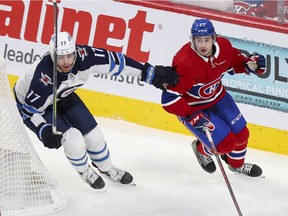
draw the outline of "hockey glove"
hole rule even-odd
[[[43,124],[39,132],[40,134],[40,138],[43,143],[45,147],[52,149],[54,148],[56,149],[60,148],[62,144],[61,145],[62,134],[54,134],[52,131],[52,125],[48,124]]]
[[[175,86],[178,82],[179,81],[179,77],[175,70],[171,67],[167,66],[156,66],[154,67],[148,63],[147,62],[142,70],[142,71],[141,81],[144,81],[150,84],[153,84],[156,88],[160,88],[161,90],[166,91],[167,89],[167,85],[171,86]]]
[[[260,54],[256,53],[252,54],[254,55],[250,55],[247,61],[244,66],[247,72],[249,73],[260,74],[264,74],[266,71],[266,60],[264,56]]]
[[[205,116],[203,112],[198,112],[187,118],[185,118],[181,119],[187,123],[191,124],[196,130],[200,132],[204,132],[204,128],[206,128],[210,131],[213,131],[215,128],[215,126],[210,120],[207,116]]]

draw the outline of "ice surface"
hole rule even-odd
[[[217,171],[213,174],[205,173],[198,164],[190,145],[194,137],[162,131],[141,126],[122,121],[102,118],[96,118],[104,134],[111,153],[113,164],[132,173],[137,186],[120,185],[106,181],[106,192],[94,190],[85,184],[66,159],[62,147],[58,150],[50,150],[43,147],[34,134],[29,132],[30,136],[39,155],[44,164],[63,190],[67,193],[71,201],[69,206],[63,210],[54,214],[56,216],[77,216],[81,215],[110,216],[227,216],[238,215],[217,163]],[[223,164],[242,212],[244,216],[288,216],[288,157],[252,149],[248,149],[246,161],[256,163],[262,167],[266,178],[251,178],[234,174],[230,172],[225,164]]]

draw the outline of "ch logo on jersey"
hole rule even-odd
[[[48,84],[53,84],[51,79],[47,74],[43,74],[41,71],[41,78],[38,80],[41,82],[46,86],[50,85]]]
[[[208,99],[212,97],[215,93],[217,89],[220,84],[221,80],[221,77],[220,77],[215,80],[207,84],[203,85],[203,84],[199,87],[198,92],[199,97],[203,99]]]
[[[82,61],[83,61],[86,56],[88,56],[88,54],[85,48],[78,48],[78,54]]]

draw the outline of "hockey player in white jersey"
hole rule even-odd
[[[57,149],[61,146],[63,146],[66,157],[85,182],[89,184],[92,188],[101,189],[106,185],[101,176],[106,177],[112,181],[124,184],[130,184],[134,178],[130,173],[115,167],[112,163],[108,147],[103,135],[97,124],[96,120],[81,100],[74,91],[85,84],[91,74],[100,74],[119,75],[141,77],[141,80],[165,91],[167,85],[173,86],[177,84],[178,80],[178,76],[171,67],[157,66],[154,67],[148,63],[142,64],[128,57],[122,53],[109,51],[108,50],[84,45],[76,45],[69,33],[65,32],[59,32],[57,40],[57,120],[57,130],[62,134],[54,134],[52,130],[53,108],[53,67],[55,36],[53,35],[50,42],[50,51],[40,58],[36,60],[26,72],[19,78],[14,87],[14,91],[17,105],[25,125],[34,132],[47,148]],[[91,159],[93,167],[88,164],[88,158]]]

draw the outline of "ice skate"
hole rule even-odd
[[[207,155],[204,155],[199,152],[197,147],[198,143],[197,145],[198,140],[194,140],[191,145],[193,150],[200,165],[206,172],[210,173],[214,173],[216,171],[216,167],[214,162],[211,156]]]
[[[229,165],[228,161],[227,154],[224,154],[220,155],[220,156],[223,161],[225,161],[225,163]]]
[[[229,165],[230,166],[228,166],[231,171],[237,173],[245,175],[252,177],[260,177],[262,174],[262,170],[258,165],[249,163],[245,163],[239,168],[234,168]]]
[[[98,169],[104,178],[106,178],[111,181],[123,184],[129,184],[134,185],[136,184],[132,183],[133,179],[133,177],[130,173],[115,167],[116,166],[112,166],[110,170],[106,172],[102,172],[101,169],[100,171],[96,164],[92,163],[92,165]]]
[[[100,175],[98,175],[89,165],[89,167],[85,172],[81,173],[79,173],[83,180],[93,188],[96,189],[101,189],[105,186],[105,182],[103,180]]]

